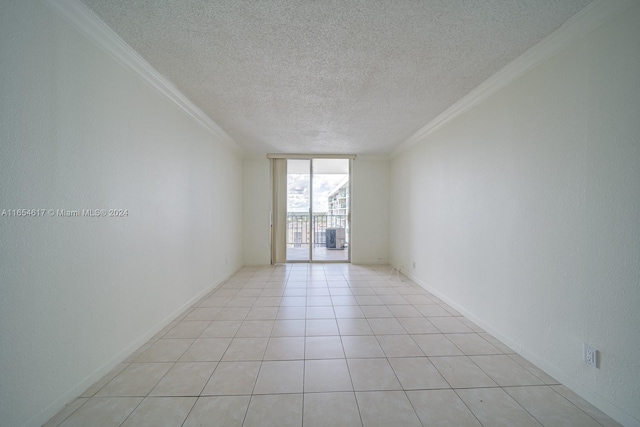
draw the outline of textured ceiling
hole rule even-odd
[[[242,147],[249,152],[284,152],[385,154],[389,152],[470,91],[586,6],[591,0],[340,0],[82,0],[155,68],[170,80]]]

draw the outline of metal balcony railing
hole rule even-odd
[[[313,241],[314,247],[325,247],[326,243],[326,228],[341,228],[345,229],[346,242],[348,245],[348,226],[347,215],[315,214],[311,215],[304,213],[287,213],[287,247],[301,247],[309,245],[311,236],[313,236]]]

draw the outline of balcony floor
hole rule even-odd
[[[348,262],[348,249],[341,249],[337,250],[333,249],[327,249],[323,247],[318,247],[313,249],[313,261],[341,261]],[[309,253],[308,246],[304,245],[302,247],[292,248],[288,247],[286,257],[287,261],[309,261]]]

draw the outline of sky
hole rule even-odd
[[[310,179],[308,174],[287,174],[288,193],[287,212],[308,212],[309,200],[310,193],[309,188],[309,183]],[[313,213],[324,213],[328,212],[328,196],[342,181],[348,175],[342,174],[314,174],[313,179],[314,189],[313,193],[314,197]]]

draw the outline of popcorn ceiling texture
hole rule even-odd
[[[469,1],[433,0],[255,1],[84,0],[109,26],[208,115],[248,152],[285,152],[387,154],[447,108],[589,4],[589,0]]]

